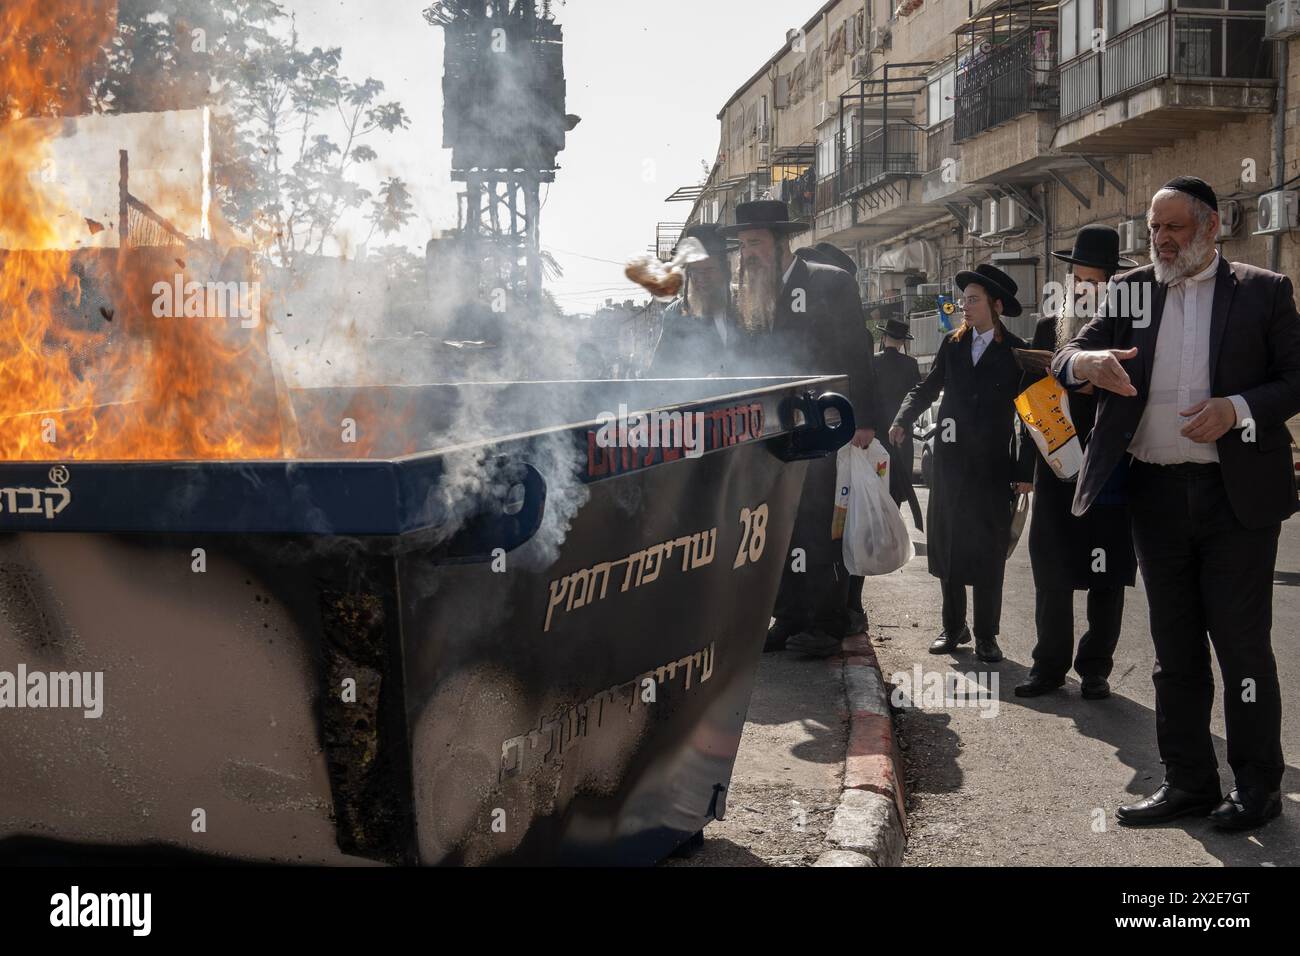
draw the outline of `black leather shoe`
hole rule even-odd
[[[961,633],[954,638],[948,635],[946,631],[941,631],[940,636],[929,646],[929,653],[934,654],[952,653],[959,645],[969,643],[972,639],[968,626],[963,626]]]
[[[1189,815],[1207,815],[1221,801],[1221,795],[1217,793],[1199,794],[1177,789],[1164,782],[1152,795],[1133,804],[1119,807],[1116,814],[1118,821],[1127,826],[1143,826],[1160,824]]]
[[[1014,692],[1015,696],[1025,698],[1040,696],[1061,688],[1064,684],[1064,678],[1054,681],[1038,676],[1031,676],[1027,682],[1015,687]]]
[[[853,635],[865,633],[867,630],[867,617],[864,611],[850,608],[848,612],[848,633]]]
[[[1110,697],[1111,693],[1108,681],[1103,678],[1084,678],[1081,683],[1081,695],[1084,700],[1102,700]]]
[[[991,663],[996,663],[1003,660],[1003,655],[995,638],[991,637],[976,637],[975,644],[977,658],[982,662]]]
[[[1280,790],[1269,793],[1257,791],[1243,791],[1238,788],[1233,790],[1214,810],[1210,815],[1210,819],[1216,827],[1228,830],[1243,830],[1256,828],[1281,815],[1282,809]]]
[[[788,638],[794,635],[798,630],[782,623],[778,622],[769,627],[763,650],[763,653],[785,651]]]
[[[842,651],[842,640],[831,635],[820,629],[813,629],[791,636],[786,643],[787,650],[805,655],[809,657],[822,658],[829,657]]]

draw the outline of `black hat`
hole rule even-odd
[[[719,235],[719,226],[715,224],[697,224],[689,227],[684,231],[678,244],[687,239],[692,238],[697,239],[704,247],[706,252],[712,257],[722,257],[737,247],[733,244],[728,242],[725,237]],[[675,246],[674,254],[678,251]]]
[[[1068,263],[1098,268],[1111,272],[1135,267],[1139,264],[1130,259],[1119,256],[1119,236],[1117,230],[1109,226],[1101,225],[1089,225],[1081,228],[1076,235],[1073,250],[1065,250],[1051,253],[1054,257]]]
[[[815,246],[802,247],[794,251],[795,256],[806,261],[830,266],[846,272],[855,277],[859,266],[848,255],[838,248],[828,243],[820,243]]]
[[[761,200],[738,204],[736,208],[736,224],[720,227],[719,234],[727,238],[736,237],[742,230],[753,229],[767,229],[778,235],[793,235],[807,231],[810,227],[808,223],[790,220],[787,203],[777,200]]]
[[[1217,197],[1212,187],[1205,181],[1197,177],[1179,176],[1166,183],[1162,188],[1180,191],[1188,194],[1200,200],[1217,212],[1218,208]]]
[[[891,318],[883,325],[876,325],[876,330],[884,335],[894,339],[905,340],[914,340],[914,336],[910,332],[908,324],[900,319],[895,318]]]
[[[814,247],[820,255],[823,262],[841,269],[855,276],[858,270],[857,263],[844,251],[831,243],[821,242]]]
[[[979,264],[974,271],[960,271],[955,278],[955,284],[963,291],[967,284],[974,282],[987,290],[991,296],[1000,300],[1003,306],[1003,315],[1009,317],[1019,316],[1022,312],[1022,308],[1016,298],[1018,287],[1012,278],[1001,270],[989,264]]]

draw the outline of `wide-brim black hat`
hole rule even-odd
[[[727,238],[735,238],[741,231],[757,229],[767,229],[778,235],[786,236],[798,234],[807,231],[811,228],[808,223],[790,220],[787,203],[779,200],[760,200],[736,205],[736,224],[720,227],[719,234]]]
[[[720,228],[717,224],[700,224],[688,227],[683,233],[677,247],[673,249],[674,255],[682,241],[692,238],[697,239],[704,247],[706,252],[713,257],[724,257],[729,252],[738,248],[738,244],[729,241],[718,233]]]
[[[1091,225],[1082,227],[1076,235],[1073,248],[1052,253],[1053,257],[1070,264],[1087,266],[1113,272],[1137,267],[1138,262],[1119,255],[1119,234],[1114,228],[1103,225]]]
[[[1018,286],[1012,278],[1001,270],[989,264],[979,264],[974,271],[962,271],[957,274],[954,281],[958,288],[964,290],[967,284],[974,282],[984,288],[994,297],[1000,300],[1003,306],[1002,315],[1009,317],[1019,316],[1023,310],[1017,299]]]
[[[914,340],[914,336],[910,332],[908,324],[898,319],[890,319],[884,324],[875,326],[876,330],[882,334],[894,339],[905,340]]]
[[[816,246],[802,247],[794,251],[795,256],[809,262],[830,266],[846,272],[855,277],[859,266],[848,255],[841,250],[827,243],[821,243]]]
[[[830,243],[824,242],[817,244],[814,248],[820,254],[822,262],[839,268],[847,272],[851,275],[856,275],[858,268],[857,263],[846,252]]]

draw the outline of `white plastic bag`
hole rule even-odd
[[[879,441],[874,441],[866,451],[847,444],[837,454],[836,526],[842,525],[843,556],[849,575],[876,576],[890,573],[904,567],[916,554],[898,508],[889,493],[889,455]]]

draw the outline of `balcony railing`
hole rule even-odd
[[[1237,79],[1242,80],[1274,78],[1273,44],[1264,41],[1264,17],[1257,13],[1194,15],[1166,13],[1145,21],[1108,43],[1102,53],[1091,52],[1061,67],[1061,115],[1067,117],[1093,107],[1100,102],[1166,78],[1201,80]]]
[[[951,119],[926,131],[926,154],[924,168],[927,173],[941,168],[944,160],[948,158],[955,158],[958,152],[954,145],[954,123]]]
[[[985,58],[957,74],[955,82],[956,101],[954,139],[960,142],[1033,110],[1057,110],[1059,100],[1058,75],[1055,59],[1056,30],[1044,27],[1023,30],[998,46]]]
[[[850,150],[841,173],[843,177],[842,192],[846,194],[871,186],[892,173],[916,173],[920,171],[921,129],[901,124],[886,126],[867,135],[865,139]]]

